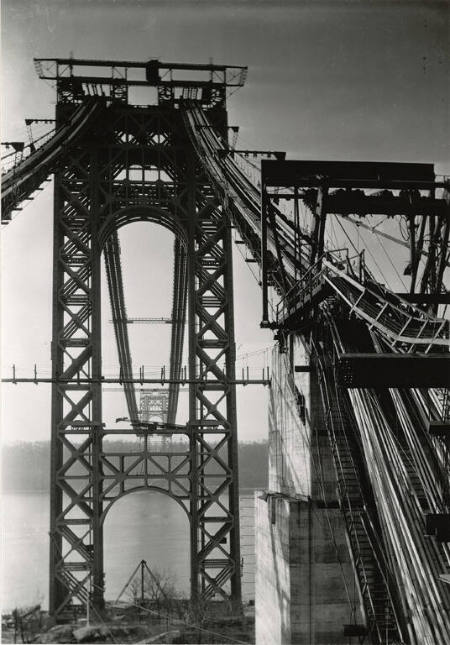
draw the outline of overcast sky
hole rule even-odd
[[[32,57],[73,57],[143,60],[154,58],[167,62],[214,62],[249,66],[247,85],[229,99],[230,124],[240,125],[240,146],[287,150],[288,158],[436,162],[438,172],[450,174],[449,142],[449,3],[425,2],[327,2],[223,1],[175,2],[92,0],[2,0],[3,79],[2,128],[4,140],[25,139],[25,117],[53,117],[55,90],[35,76]],[[52,214],[52,189],[46,189],[5,228],[2,235],[3,371],[13,362],[31,370],[34,363],[49,368],[51,280]],[[149,225],[133,225],[121,231],[128,314],[132,316],[166,316],[170,311],[171,236],[165,231]],[[5,441],[50,438],[49,387],[5,385],[3,389],[3,437]],[[260,331],[260,293],[246,265],[236,259],[236,339],[239,355],[271,344],[271,333]],[[260,439],[266,435],[266,391],[247,388],[239,390],[241,440]],[[156,365],[168,360],[168,329],[144,327],[131,333],[134,364]],[[104,300],[105,371],[116,362],[112,347],[112,334],[107,296]],[[105,412],[108,419],[126,414],[123,397],[114,391],[105,393]]]

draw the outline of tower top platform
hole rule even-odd
[[[148,61],[123,61],[65,58],[34,58],[35,66],[42,68],[37,70],[40,78],[51,80],[56,80],[70,76],[75,76],[81,79],[91,80],[97,82],[116,80],[126,80],[128,85],[158,85],[162,83],[167,84],[200,86],[212,83],[224,85],[228,87],[239,87],[244,84],[248,68],[244,66],[219,65],[211,63],[206,64],[184,63],[165,63],[156,58]],[[128,77],[126,73],[132,70],[145,70],[146,80]],[[92,68],[109,68],[111,76],[103,77],[98,76],[98,69],[92,74]],[[91,74],[79,74],[79,68],[90,68]],[[117,76],[120,71],[125,72],[122,79]],[[200,77],[199,73],[205,73],[205,78]],[[192,79],[186,76],[192,72]]]
[[[123,61],[64,58],[34,58],[34,65],[39,78],[57,82],[58,102],[76,101],[80,96],[93,95],[105,96],[117,100],[128,101],[128,88],[157,88],[159,101],[195,100],[205,104],[215,105],[225,102],[227,88],[238,88],[244,85],[247,74],[247,67],[241,66],[218,65],[214,64],[168,63],[155,59],[147,61]]]

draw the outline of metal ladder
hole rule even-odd
[[[398,638],[399,633],[386,578],[386,571],[382,572],[379,560],[374,551],[374,542],[369,535],[364,493],[361,486],[360,477],[354,458],[357,447],[355,441],[347,437],[345,429],[349,427],[349,420],[346,414],[340,410],[335,394],[328,391],[330,407],[328,429],[338,482],[338,487],[341,509],[343,513],[355,568],[361,593],[368,631],[378,644],[387,643]]]

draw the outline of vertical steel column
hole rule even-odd
[[[188,360],[189,380],[195,380],[197,367],[196,354],[196,270],[195,245],[195,232],[197,225],[196,190],[194,160],[189,154],[187,166],[186,186],[187,196],[187,210],[188,220],[186,224],[187,241],[188,325],[188,348],[189,356]],[[199,569],[197,553],[198,548],[198,446],[195,431],[195,423],[197,419],[197,393],[198,385],[191,382],[189,386],[190,466],[190,531],[191,601],[194,613],[198,611],[199,593]]]
[[[300,229],[299,206],[299,201],[298,186],[294,186],[294,247],[295,269],[294,279],[297,280],[298,274],[298,270],[299,264],[301,267],[301,242]]]
[[[99,379],[99,383],[92,383],[92,417],[93,425],[91,429],[92,435],[91,463],[92,483],[92,508],[93,512],[92,521],[92,579],[88,591],[96,608],[102,610],[104,605],[103,533],[102,512],[102,468],[101,464],[102,448],[102,387],[100,382],[102,374],[101,343],[101,249],[99,245],[98,233],[99,227],[99,167],[97,151],[93,150],[91,155],[90,172],[90,197],[91,269],[92,273],[90,298],[91,308],[92,378]]]
[[[323,254],[326,219],[327,212],[326,211],[326,200],[328,193],[328,188],[325,182],[319,186],[317,193],[317,200],[314,213],[315,224],[312,239],[310,262],[312,266]]]
[[[444,281],[444,277],[449,257],[448,248],[449,250],[450,228],[450,185],[447,183],[443,191],[443,198],[446,205],[444,214],[440,217],[441,224],[442,236],[440,244],[440,256],[438,260],[436,286],[436,291],[439,292],[443,291]]]
[[[63,368],[62,352],[58,350],[60,331],[63,325],[63,311],[57,299],[63,283],[63,273],[59,268],[59,254],[62,247],[62,232],[59,221],[61,206],[61,173],[57,172],[54,178],[54,207],[53,240],[53,279],[52,302],[52,342],[51,346],[52,376],[54,380],[52,386],[51,425],[50,465],[50,543],[49,566],[49,611],[53,615],[63,593],[62,584],[56,576],[56,571],[62,550],[62,536],[57,531],[57,519],[62,511],[62,490],[57,484],[58,473],[62,464],[62,443],[59,436],[59,424],[62,417],[62,398],[59,394],[59,386],[55,380],[62,374]]]
[[[261,181],[261,258],[262,302],[262,317],[261,326],[266,328],[269,324],[268,299],[268,279],[267,246],[267,211],[269,203],[269,198],[266,192],[263,175]]]
[[[238,459],[237,417],[236,396],[236,385],[229,385],[227,400],[227,418],[230,424],[231,432],[228,449],[228,459],[233,471],[229,492],[230,507],[233,511],[233,522],[230,534],[230,553],[236,569],[231,581],[231,598],[234,611],[240,611],[242,597],[241,582],[240,534],[239,511],[239,482]],[[224,232],[224,256],[225,262],[224,287],[227,300],[227,306],[226,325],[229,342],[229,346],[226,358],[226,373],[229,380],[233,382],[236,378],[235,366],[236,362],[236,350],[234,320],[234,306],[233,267],[231,226],[227,225]]]
[[[65,164],[55,178],[52,371],[55,381],[52,391],[51,478],[50,612],[57,621],[72,616],[74,611],[84,611],[92,588],[94,602],[98,609],[103,606],[103,552],[101,518],[101,435],[98,431],[101,421],[101,383],[79,383],[78,378],[101,377],[100,280],[100,250],[97,244],[98,216],[98,173],[95,147],[72,148]]]
[[[241,586],[239,522],[238,458],[235,385],[228,382],[235,379],[235,343],[234,339],[231,229],[227,218],[209,184],[192,162],[192,167],[188,172],[189,213],[188,234],[189,370],[191,376],[203,382],[190,384],[191,534],[191,591],[194,610],[214,599],[224,601],[228,609],[239,611],[241,606]]]

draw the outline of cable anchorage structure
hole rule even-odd
[[[204,117],[195,106],[189,119],[191,130],[202,132],[201,150],[212,176],[234,200],[230,208],[235,225],[261,265],[263,293],[263,324],[276,328],[281,342],[291,333],[300,331],[312,340],[320,382],[340,383],[338,405],[335,393],[323,391],[323,407],[334,416],[344,404],[353,413],[336,424],[331,416],[327,423],[336,466],[341,502],[363,600],[367,634],[377,642],[444,642],[449,638],[445,609],[449,604],[449,592],[444,582],[436,582],[449,567],[450,513],[445,498],[449,477],[448,456],[442,461],[442,447],[434,443],[429,434],[433,415],[445,414],[436,408],[424,420],[422,395],[411,389],[406,409],[401,387],[449,388],[449,320],[436,318],[439,302],[446,302],[444,275],[448,272],[449,183],[435,181],[431,166],[408,164],[349,164],[336,162],[262,162],[262,212],[260,220],[256,191],[242,190],[249,181],[229,162],[221,166],[220,139],[204,126]],[[343,215],[382,212],[392,216],[405,213],[410,223],[410,262],[405,272],[411,276],[411,291],[399,297],[375,281],[360,255],[351,262],[347,251],[334,253],[325,248],[326,217],[329,212]],[[310,210],[313,226],[308,230],[292,231],[292,223],[284,217],[278,208],[280,197],[298,202],[300,195]],[[352,316],[358,320],[360,345],[347,350],[341,339],[343,324],[326,342],[317,327],[317,314],[322,310],[324,328],[332,327],[335,316],[349,326]],[[433,507],[410,507],[409,495],[422,499],[429,482],[434,480]],[[282,297],[273,322],[269,322],[268,290],[273,285]],[[404,428],[403,447],[387,448],[395,439],[391,435],[396,414]],[[372,440],[382,427],[386,435],[385,448],[373,446]],[[380,451],[376,468],[368,469],[374,449]],[[381,396],[369,389],[372,385],[386,392],[386,384],[394,387]],[[269,186],[285,187],[285,194],[269,193]],[[394,472],[399,459],[405,463],[404,475]],[[359,489],[358,501],[351,503],[348,491]],[[434,530],[437,542],[428,539],[429,525],[440,527]],[[407,546],[412,555],[406,566],[401,558]],[[448,454],[449,426],[441,435]],[[353,447],[343,438],[354,427]],[[400,495],[391,509],[393,484]],[[355,478],[353,459],[361,464]],[[416,432],[414,444],[410,444],[412,427]],[[411,597],[418,599],[418,606],[411,607]],[[421,220],[417,237],[415,219]],[[414,411],[408,421],[404,410]],[[428,305],[428,311],[411,303]],[[367,194],[361,189],[367,185],[371,189]],[[334,367],[328,357],[335,355]],[[416,460],[422,454],[423,466]],[[424,233],[428,227],[428,245]],[[252,234],[257,233],[252,248]],[[386,488],[378,489],[380,480]],[[313,340],[319,333],[320,343]]]
[[[449,591],[438,576],[449,571],[449,474],[448,371],[449,323],[437,313],[447,300],[446,281],[449,263],[449,183],[436,180],[432,164],[402,164],[263,160],[260,187],[237,164],[238,151],[227,155],[226,89],[243,85],[247,69],[222,66],[56,59],[39,61],[41,77],[56,80],[58,104],[55,136],[9,172],[5,185],[4,218],[52,172],[56,173],[53,374],[51,610],[57,617],[85,602],[89,587],[96,607],[103,603],[102,523],[108,507],[122,495],[142,487],[162,490],[184,505],[191,524],[191,590],[193,602],[220,597],[237,606],[240,601],[240,578],[232,275],[230,225],[234,226],[259,268],[263,298],[262,325],[275,328],[282,352],[288,350],[289,335],[300,334],[309,348],[313,373],[318,381],[337,478],[340,507],[345,521],[366,622],[364,628],[373,642],[446,643],[450,637],[445,607],[449,607]],[[130,419],[138,419],[129,351],[117,232],[121,225],[142,220],[160,223],[175,233],[174,279],[168,424],[175,423],[185,317],[188,321],[190,402],[189,449],[163,473],[159,459],[145,448],[140,462],[158,469],[143,482],[126,454],[115,457],[104,452],[101,407],[101,362],[99,320],[99,257],[104,248],[116,336]],[[398,295],[375,279],[361,255],[330,247],[327,225],[332,214],[351,223],[376,212],[408,222],[409,292]],[[157,88],[158,105],[133,107],[128,101],[128,90],[135,84]],[[76,422],[85,424],[89,433],[79,448],[69,432]],[[205,73],[203,81],[176,80],[180,69]],[[69,472],[76,462],[87,472],[85,482],[74,483]],[[109,69],[109,75],[98,77],[77,70],[94,65]],[[142,69],[142,81],[127,81],[127,68]],[[307,210],[310,226],[300,225],[300,204]],[[269,295],[280,299],[275,311],[269,311]],[[388,384],[382,380],[387,364],[391,375]],[[71,381],[77,376],[85,379],[77,388]]]

